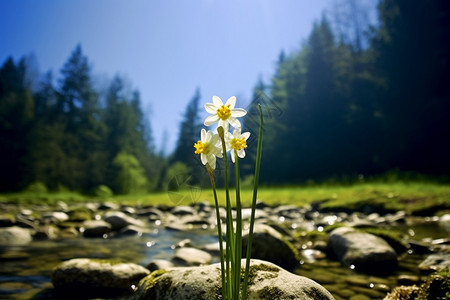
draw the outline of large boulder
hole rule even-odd
[[[397,265],[397,255],[394,249],[384,240],[372,234],[361,232],[352,228],[344,227],[333,230],[330,235],[329,244],[331,249],[336,256],[343,264],[356,270],[368,273],[388,273],[394,270]]]
[[[30,229],[18,227],[19,226],[11,226],[13,227],[8,227],[0,228],[0,245],[23,245],[27,244],[32,241],[32,237]]]
[[[143,300],[147,299],[156,300],[164,299],[181,300],[193,299],[200,300],[221,299],[221,278],[220,263],[208,266],[196,267],[176,268],[164,270],[159,270],[154,272],[140,281],[138,288],[135,294],[135,300]],[[248,299],[287,299],[310,300],[320,300],[335,299],[327,290],[317,283],[307,278],[293,274],[271,263],[259,260],[252,260],[251,262],[248,291]],[[242,266],[245,266],[245,260],[242,260]]]
[[[255,224],[253,235],[252,245],[251,258],[259,259],[271,262],[279,266],[288,270],[292,270],[299,265],[298,253],[291,243],[279,232],[270,226],[263,224]],[[243,246],[243,256],[245,257],[247,249],[248,238],[248,234],[244,234],[242,242]]]
[[[58,295],[62,298],[70,298],[76,295],[77,299],[81,298],[110,297],[116,295],[131,293],[133,290],[133,285],[137,285],[140,279],[148,275],[150,271],[142,266],[131,263],[113,262],[115,261],[83,258],[78,258],[66,261],[57,266],[53,271],[52,276],[52,282]]]

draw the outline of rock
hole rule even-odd
[[[139,280],[148,275],[150,271],[139,265],[128,263],[117,262],[106,260],[100,260],[84,258],[78,258],[63,262],[54,269],[52,275],[52,282],[58,294],[63,298],[70,298],[75,297],[76,299],[85,298],[92,298],[99,297],[104,298],[133,292],[132,286],[137,284]]]
[[[423,242],[411,240],[408,240],[407,243],[409,244],[410,248],[414,253],[419,254],[428,254],[432,253],[431,246],[432,245]]]
[[[184,239],[180,241],[175,245],[175,248],[192,247],[192,240],[190,239]]]
[[[98,209],[101,210],[117,210],[121,207],[117,204],[112,202],[107,202],[109,201],[105,202],[104,202],[98,206]]]
[[[0,228],[0,245],[6,245],[4,246],[13,245],[23,245],[27,244],[32,241],[32,237],[31,232],[29,229],[23,228],[16,226],[11,226],[13,227],[8,227]]]
[[[195,266],[207,264],[211,262],[212,258],[212,256],[208,253],[204,251],[194,248],[187,247],[183,248],[180,248],[176,249],[174,257],[172,259],[173,262],[178,265],[189,266]]]
[[[439,252],[441,253],[437,253],[429,255],[424,261],[419,264],[419,269],[423,272],[429,272],[440,271],[446,268],[450,268],[450,254],[449,252],[445,253]]]
[[[137,215],[141,217],[148,217],[148,219],[152,221],[156,220],[160,220],[162,219],[164,214],[163,213],[162,211],[156,208],[150,207],[152,208],[148,208],[140,210],[137,211]]]
[[[397,284],[399,284],[401,286],[410,286],[415,285],[420,283],[420,277],[415,275],[399,275],[397,278]]]
[[[213,255],[218,256],[220,255],[220,243],[218,242],[213,242],[215,243],[211,243],[203,245],[200,247],[199,247],[200,249],[205,251]],[[225,241],[224,243],[223,241],[223,249],[225,249],[226,245]]]
[[[271,262],[279,266],[288,270],[293,270],[299,263],[298,254],[292,244],[277,231],[273,228],[264,224],[255,224],[253,236],[251,258],[259,259]],[[243,258],[246,255],[248,238],[248,234],[243,236],[242,244],[243,246]]]
[[[446,231],[450,232],[450,214],[445,214],[440,217],[438,222],[441,227],[445,228]]]
[[[123,228],[118,232],[118,236],[142,236],[143,232],[144,233],[148,231],[144,228],[137,226],[133,225],[129,225]]]
[[[154,271],[162,269],[167,269],[175,267],[173,266],[175,265],[171,262],[167,260],[159,259],[151,261],[147,266],[147,270],[148,269],[153,272]]]
[[[10,227],[14,225],[15,221],[15,219],[13,215],[0,215],[0,227]]]
[[[122,212],[110,212],[105,215],[104,220],[106,222],[110,223],[113,231],[114,230],[115,231],[120,230],[125,227],[129,225],[133,225],[137,226],[144,227],[144,225],[142,221],[133,218],[129,216],[128,216]]]
[[[40,227],[35,233],[32,238],[42,240],[48,239],[52,239],[57,238],[59,233],[59,229],[55,226],[53,225],[47,225]]]
[[[420,290],[420,288],[414,285],[412,286],[402,286],[396,287],[389,293],[386,296],[383,300],[401,300],[416,299]]]
[[[110,232],[112,228],[111,224],[102,220],[94,220],[90,221],[85,221],[82,226],[83,236],[86,237],[102,237]]]
[[[150,299],[154,300],[165,299],[180,300],[191,299],[202,300],[219,299],[221,296],[221,278],[220,263],[208,266],[196,267],[178,268],[156,271],[151,274],[140,281],[138,288],[135,294],[135,300],[139,300]],[[327,290],[317,283],[307,278],[290,273],[271,263],[258,260],[252,260],[251,262],[248,291],[248,299],[287,299],[310,300],[320,300],[335,299]],[[245,266],[245,260],[242,260],[241,265]]]
[[[384,240],[372,234],[361,232],[351,228],[345,227],[335,229],[331,232],[329,242],[330,248],[337,257],[344,265],[354,268],[359,271],[370,273],[387,273],[393,271],[397,265],[397,255],[394,249]]]
[[[255,209],[255,219],[267,219],[269,216],[269,214],[265,211],[261,209]],[[250,220],[251,218],[251,213],[252,209],[250,208],[245,208],[243,209],[242,210],[242,219],[245,220]]]
[[[427,279],[424,283],[419,286],[414,285],[412,286],[400,286],[393,289],[392,292],[387,295],[383,300],[405,300],[428,299],[448,299],[450,288],[450,277],[448,273],[444,272],[441,274],[437,274],[433,275]]]
[[[196,215],[197,214],[196,210],[192,207],[188,206],[175,206],[171,211],[172,214],[178,216],[192,215]]]
[[[69,220],[69,215],[63,212],[50,212],[42,214],[42,217],[44,221],[45,222],[49,222],[55,224],[63,222]]]

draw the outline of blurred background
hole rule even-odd
[[[404,178],[448,182],[450,177],[450,60],[450,2],[443,0],[409,0],[231,1],[223,2],[211,0],[187,1],[0,1],[0,192],[13,192],[32,188],[53,191],[69,190],[89,194],[105,191],[117,194],[141,193],[165,190],[178,174],[199,185],[209,182],[193,146],[198,139],[206,115],[202,106],[216,95],[226,101],[229,96],[237,96],[237,107],[245,107],[249,113],[243,120],[243,130],[252,132],[246,159],[241,162],[244,185],[252,180],[258,122],[257,103],[262,105],[265,119],[261,182],[265,186],[322,183],[352,183],[374,178]],[[220,182],[221,168],[220,164],[216,173]]]

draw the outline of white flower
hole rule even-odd
[[[241,130],[240,128],[236,128],[232,134],[229,132],[226,133],[225,138],[226,145],[227,151],[231,149],[231,158],[234,164],[235,160],[235,152],[239,158],[244,158],[245,156],[245,149],[247,148],[247,144],[246,142],[250,135],[250,132],[245,132],[241,134]]]
[[[202,163],[205,165],[208,163],[211,168],[215,170],[216,164],[216,157],[222,158],[222,149],[220,141],[218,134],[214,134],[210,131],[206,132],[206,130],[202,128],[201,133],[201,140],[194,144],[195,150],[195,154],[200,154]]]
[[[209,126],[217,122],[219,126],[223,127],[225,132],[227,132],[230,124],[235,128],[240,128],[241,126],[240,122],[236,118],[245,116],[247,112],[245,109],[239,108],[234,108],[236,103],[236,98],[237,97],[233,96],[228,99],[224,105],[222,101],[218,96],[213,96],[213,103],[206,103],[204,107],[205,107],[206,111],[212,115],[206,118],[204,122],[204,126]]]

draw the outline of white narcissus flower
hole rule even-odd
[[[213,96],[213,103],[206,103],[204,107],[208,113],[213,114],[206,118],[204,122],[204,126],[209,126],[217,122],[219,127],[220,126],[224,128],[225,132],[227,132],[230,124],[235,128],[240,128],[241,126],[240,122],[236,118],[245,116],[247,112],[245,109],[239,108],[235,108],[236,100],[235,96],[230,97],[224,105],[222,101],[218,96]]]
[[[222,158],[222,149],[220,141],[218,134],[214,134],[210,131],[206,132],[206,130],[202,128],[201,133],[201,140],[194,144],[195,149],[195,154],[200,154],[202,163],[205,165],[208,163],[211,168],[215,170],[216,164],[216,157]]]
[[[250,132],[245,132],[241,134],[241,130],[240,128],[236,128],[232,134],[229,132],[226,133],[225,138],[226,145],[227,151],[231,149],[231,158],[234,164],[235,160],[235,155],[236,153],[239,158],[244,158],[245,156],[245,149],[247,148],[247,144],[246,142],[250,135]]]

